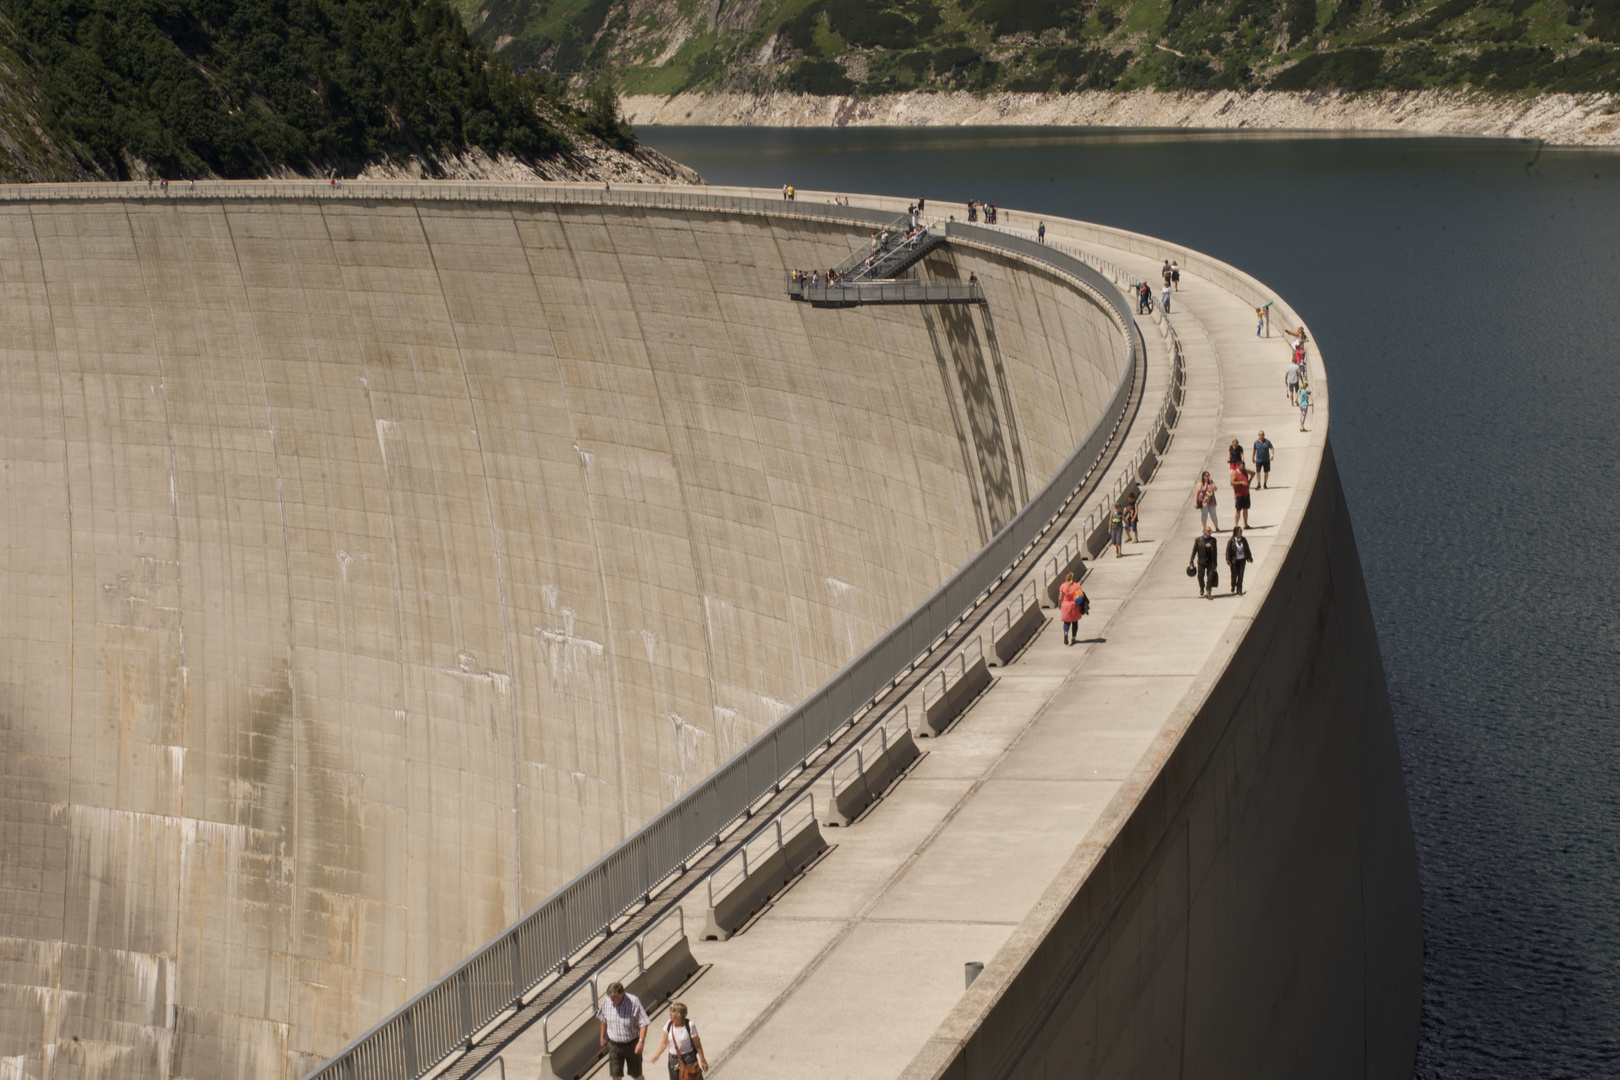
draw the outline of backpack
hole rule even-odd
[[[1078,610],[1082,616],[1089,614],[1090,608],[1090,602],[1088,596],[1083,593],[1077,599]]]

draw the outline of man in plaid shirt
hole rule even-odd
[[[597,1011],[600,1027],[600,1045],[607,1049],[610,1076],[617,1078],[624,1077],[628,1065],[628,1073],[632,1080],[642,1080],[642,1055],[649,1018],[642,1004],[636,996],[626,993],[622,983],[616,982],[611,984]]]

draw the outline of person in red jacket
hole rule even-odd
[[[1072,572],[1066,575],[1064,583],[1059,587],[1060,617],[1064,627],[1064,645],[1071,645],[1076,642],[1078,635],[1078,624],[1089,604],[1085,597],[1084,591]]]

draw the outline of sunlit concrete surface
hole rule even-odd
[[[300,190],[266,200],[205,185],[164,199],[126,188],[71,200],[42,188],[0,203],[0,545],[0,770],[0,1077],[295,1078],[405,1001],[700,779],[893,624],[993,534],[1089,432],[1119,377],[1125,346],[1093,297],[1013,259],[964,251],[946,256],[987,282],[988,309],[811,310],[779,295],[785,267],[832,265],[865,239],[865,229],[777,217],[450,199],[432,184],[401,200]],[[1047,859],[1078,837],[1093,789],[1070,784],[1058,818],[1025,842]],[[990,954],[1041,887],[1027,884],[974,932],[973,953]],[[911,787],[948,809],[961,794],[941,752]],[[811,907],[806,946],[836,929]],[[989,802],[958,819],[993,826]]]

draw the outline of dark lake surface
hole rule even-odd
[[[792,130],[650,128],[642,138],[718,183],[991,201],[1010,208],[1086,219],[1160,236],[1237,264],[1279,291],[1309,322],[1334,380],[1333,442],[1354,517],[1395,707],[1425,891],[1426,985],[1418,1077],[1620,1077],[1620,613],[1620,434],[1620,152],[1547,148],[1510,140],[1313,137],[1030,129]]]

